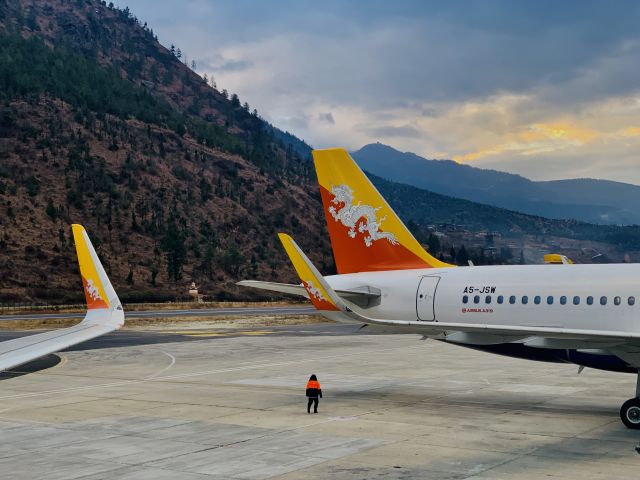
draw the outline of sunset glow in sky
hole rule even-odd
[[[482,167],[509,171],[537,179],[586,177],[605,178],[640,184],[640,1],[451,1],[336,1],[314,2],[303,1],[191,0],[179,5],[167,0],[132,0],[126,3],[137,17],[148,22],[164,45],[176,44],[197,64],[197,73],[213,75],[219,87],[236,93],[269,121],[318,147],[342,146],[352,149],[377,141],[430,158],[448,158]]]

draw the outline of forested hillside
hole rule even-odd
[[[330,257],[321,217],[309,213],[319,211],[310,162],[282,141],[282,136],[234,96],[214,89],[156,41],[151,31],[125,12],[97,2],[7,2],[1,3],[0,82],[0,285],[4,302],[23,297],[48,301],[81,298],[69,225],[74,221],[85,224],[124,299],[162,299],[184,294],[193,279],[204,293],[226,299],[238,294],[233,282],[245,275],[280,280],[292,277],[274,231],[280,229],[293,232],[322,265]]]

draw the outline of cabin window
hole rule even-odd
[[[554,297],[552,296],[548,296],[546,301],[548,305],[552,305],[554,302]]]
[[[501,295],[500,294],[497,298],[497,302],[498,304],[502,304],[504,300],[504,297]]]
[[[490,295],[487,295],[485,298],[485,303],[487,304],[491,304],[492,298]]]
[[[512,295],[512,296],[509,297],[509,303],[511,304],[515,304],[516,302],[516,297]]]
[[[620,296],[615,296],[614,299],[614,303],[616,306],[621,304],[622,300]]]
[[[479,295],[475,295],[473,300],[474,302],[474,304],[478,304],[480,301],[480,297]]]
[[[628,304],[629,306],[633,306],[635,303],[635,298],[634,296],[630,296],[628,299]]]
[[[528,296],[524,295],[526,296],[522,296],[522,304],[527,304],[528,302]]]
[[[464,295],[462,299],[463,303],[466,304],[468,303],[469,297],[466,295]]]
[[[560,299],[560,303],[561,305],[565,305],[567,302],[567,297],[565,296],[561,296]]]
[[[588,305],[593,305],[594,301],[594,300],[593,296],[588,296],[586,301]]]
[[[535,296],[534,298],[534,302],[536,305],[541,303],[541,297],[539,296]]]
[[[573,304],[575,305],[579,305],[580,303],[580,297],[578,296],[574,296],[573,299]]]
[[[607,304],[607,297],[605,296],[601,296],[600,299],[600,304],[603,305],[603,306]]]

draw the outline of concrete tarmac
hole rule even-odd
[[[60,364],[29,374],[0,381],[0,477],[15,479],[264,479],[568,479],[638,479],[640,456],[634,450],[640,434],[622,427],[617,409],[634,392],[635,377],[586,369],[579,377],[576,366],[538,363],[495,356],[429,340],[421,341],[417,335],[376,335],[350,326],[322,324],[239,330],[193,330],[121,331],[60,354]],[[304,387],[310,373],[317,373],[324,393],[318,414],[307,414]]]

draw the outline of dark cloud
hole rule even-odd
[[[319,113],[318,116],[318,120],[321,122],[328,123],[334,126],[335,122],[335,121],[333,116],[331,112],[327,112],[325,113]]]
[[[214,66],[213,69],[226,72],[236,72],[243,71],[248,69],[252,67],[252,62],[244,60],[229,60],[217,66]]]
[[[598,1],[559,1],[514,2],[510,0],[369,2],[326,1],[321,3],[306,1],[288,1],[258,2],[245,0],[191,1],[178,8],[173,1],[131,0],[129,4],[135,14],[155,27],[166,41],[184,44],[186,52],[196,49],[192,39],[207,37],[206,47],[212,51],[237,43],[258,41],[280,35],[292,37],[303,35],[302,49],[292,53],[301,57],[310,55],[317,69],[307,85],[315,91],[330,90],[342,101],[368,102],[374,91],[383,92],[400,102],[405,96],[443,101],[487,96],[503,90],[523,92],[541,85],[555,85],[575,80],[603,60],[617,54],[628,39],[636,39],[640,16],[640,1],[619,1],[614,3]],[[248,69],[252,64],[241,58],[217,65],[221,70]],[[636,88],[634,82],[607,83],[612,90]],[[626,63],[631,79],[637,74],[633,64]],[[291,63],[307,65],[307,59],[293,57]],[[342,75],[329,80],[329,75],[336,75],[337,66]],[[185,34],[187,26],[193,30]]]
[[[361,126],[360,130],[370,135],[374,138],[384,139],[389,138],[403,137],[410,138],[417,138],[424,137],[424,133],[412,125],[404,125],[402,126]]]

